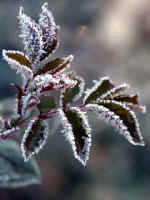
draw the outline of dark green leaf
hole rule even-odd
[[[55,109],[56,104],[55,106],[55,102],[53,98],[53,97],[46,95],[44,95],[40,97],[40,102],[37,106],[40,111],[41,113],[42,111],[42,113],[51,111],[54,107]]]
[[[119,116],[119,118],[127,128],[131,138],[131,143],[139,145],[144,145],[143,139],[140,132],[139,127],[139,125],[135,115],[134,114],[128,107],[123,104],[117,102],[112,100],[104,100],[106,101],[101,101],[97,104],[109,109],[109,111],[114,113],[115,115]]]
[[[1,141],[0,144],[0,188],[17,188],[33,184],[39,184],[41,181],[40,173],[36,163],[34,160],[30,160],[28,163],[24,162],[20,149],[20,146],[14,141]]]
[[[138,99],[138,95],[137,94],[135,95],[122,95],[116,96],[113,98],[116,102],[117,101],[127,104],[125,105],[127,106],[132,110],[133,110],[144,113],[146,109],[145,106],[143,106],[139,105]]]
[[[126,102],[134,104],[139,104],[138,99],[138,95],[137,94],[135,95],[122,95],[116,96],[115,95],[114,100],[122,102]]]
[[[98,101],[103,99],[108,100],[113,99],[115,96],[120,95],[125,92],[125,89],[126,91],[129,87],[129,85],[125,83],[123,84],[122,84],[113,88],[106,93],[101,96],[98,100]]]
[[[44,66],[44,67],[40,69],[36,72],[35,72],[34,76],[43,74],[49,72],[50,72],[59,66],[63,63],[64,63],[64,58],[57,58],[51,61],[45,65]]]
[[[94,87],[88,90],[87,93],[86,97],[85,97],[84,101],[86,104],[92,102],[96,100],[106,93],[113,88],[114,88],[114,86],[111,81],[110,81],[108,77],[103,77],[105,78],[100,79],[100,81],[97,81],[94,86]]]
[[[72,137],[74,141],[71,141],[73,150],[74,150],[74,154],[77,159],[84,165],[85,165],[88,158],[91,142],[91,134],[90,136],[91,129],[90,129],[88,121],[84,113],[79,110],[80,109],[73,107],[75,108],[72,108],[65,113],[66,116],[70,127],[71,127],[73,133],[69,132],[65,134],[69,136],[66,137],[70,138]],[[72,135],[72,136],[70,135],[71,133]]]
[[[45,121],[40,121],[42,120],[38,119],[39,118],[31,120],[29,126],[26,131],[23,137],[21,146],[23,155],[26,162],[27,161],[32,157],[32,156],[36,154],[42,149],[46,142],[48,135],[47,124],[45,124]]]

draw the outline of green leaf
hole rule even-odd
[[[46,125],[45,121],[41,121],[40,119],[36,118],[32,120],[31,120],[29,125],[25,132],[25,133],[22,140],[21,147],[23,155],[25,161],[28,161],[33,155],[38,154],[41,149],[42,149],[46,142],[48,136],[48,132],[47,123]]]
[[[61,98],[61,102],[63,106],[67,104],[72,103],[80,98],[83,93],[84,87],[84,80],[80,77],[73,74],[72,74],[70,78],[76,81],[77,82],[72,88],[70,87],[69,89],[69,87],[65,89],[64,90],[63,92],[62,90]]]
[[[71,54],[70,56],[61,58],[57,58],[51,61],[46,64],[41,68],[37,70],[34,74],[34,77],[38,75],[40,75],[46,73],[54,74],[60,72],[62,72],[69,67],[71,62],[72,62],[73,58],[73,57]]]
[[[103,99],[104,101],[104,99],[107,100],[114,99],[115,96],[120,95],[126,91],[128,88],[129,90],[129,85],[125,83],[123,84],[122,84],[113,88],[104,94],[98,99],[96,100],[98,101]]]
[[[88,159],[90,149],[91,141],[91,133],[90,135],[91,130],[86,116],[79,108],[73,107],[71,109],[67,110],[63,118],[62,116],[62,121],[65,128],[65,130],[66,136],[72,146],[72,150],[73,148],[75,158],[79,160],[85,166]],[[67,118],[66,120],[64,119]]]
[[[57,67],[61,65],[63,62],[64,64],[64,58],[57,58],[51,61],[45,65],[40,69],[36,72],[35,71],[34,78],[36,75],[40,75],[51,71],[52,70],[53,70]]]
[[[113,100],[121,102],[125,104],[127,105],[125,106],[127,106],[132,110],[136,110],[134,111],[145,113],[146,109],[145,106],[143,106],[139,105],[138,97],[137,93],[136,95],[123,95],[115,96],[113,99]]]
[[[46,95],[44,95],[40,97],[40,102],[37,106],[41,113],[42,112],[43,113],[48,112],[55,108],[56,106],[55,102],[53,97]]]
[[[139,104],[138,99],[138,95],[137,94],[135,95],[120,95],[116,96],[113,98],[115,101],[126,102],[134,104]]]
[[[21,52],[17,51],[13,51],[3,50],[3,55],[6,61],[8,61],[10,63],[12,62],[13,65],[13,62],[17,64],[15,65],[22,65],[31,69],[31,64],[28,58]]]
[[[53,74],[58,73],[62,73],[62,72],[70,67],[70,63],[73,61],[74,57],[73,55],[69,55],[68,57],[62,58],[65,60],[61,63],[63,64],[58,65],[57,67],[50,71],[52,72],[50,72],[53,76]]]
[[[105,77],[101,79],[99,80],[101,81],[95,81],[95,84],[93,88],[89,89],[86,91],[86,95],[84,99],[84,102],[85,104],[90,103],[97,100],[99,98],[110,90],[114,88],[114,86],[110,80],[109,81],[109,77]]]
[[[128,141],[135,145],[144,145],[144,142],[140,132],[139,125],[139,124],[134,113],[124,104],[118,102],[113,100],[103,100],[99,102],[98,105],[102,106],[108,109],[109,109],[109,111],[114,113],[117,116],[119,116],[119,120],[121,120],[126,128],[127,128],[127,131],[124,132],[125,137],[127,137]],[[109,117],[109,113],[107,113],[109,118],[111,119],[111,117]],[[121,131],[122,130],[124,129],[120,127]]]
[[[20,146],[14,141],[10,141],[6,140],[8,141],[1,141],[0,144],[0,188],[17,188],[27,186],[33,184],[37,184],[41,183],[40,171],[35,161],[34,160],[30,160],[28,163],[24,162],[20,149]]]

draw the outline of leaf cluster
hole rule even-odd
[[[14,116],[10,119],[1,118],[0,137],[4,139],[17,132],[23,132],[21,144],[21,150],[25,161],[27,161],[41,150],[45,144],[49,134],[51,131],[48,127],[48,118],[59,117],[61,123],[63,127],[62,133],[71,145],[75,158],[77,159],[85,166],[87,162],[89,155],[91,143],[91,128],[89,122],[87,113],[90,111],[95,113],[100,119],[110,124],[131,143],[135,145],[145,145],[140,130],[138,121],[134,111],[145,113],[145,107],[140,105],[138,99],[138,94],[129,94],[129,85],[125,83],[116,87],[109,77],[104,77],[97,81],[94,81],[94,86],[89,89],[85,89],[85,84],[83,78],[79,76],[73,71],[69,70],[71,62],[73,61],[73,56],[61,57],[51,60],[51,55],[55,52],[59,45],[58,36],[59,27],[55,23],[53,15],[48,9],[48,4],[44,2],[40,15],[37,23],[25,14],[23,8],[21,8],[18,16],[22,41],[24,45],[24,52],[8,50],[3,50],[3,57],[10,65],[14,69],[22,76],[23,82],[21,86],[15,83],[14,84],[17,90],[17,99],[14,112]],[[56,98],[52,91],[56,91],[59,95],[59,99]]]

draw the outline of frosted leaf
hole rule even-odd
[[[25,14],[23,9],[21,6],[20,11],[18,16],[20,28],[21,33],[20,36],[23,40],[24,47],[25,51],[29,58],[33,66],[40,61],[40,58],[43,53],[44,53],[43,46],[44,48],[44,43],[42,39],[42,32],[40,26],[33,20]]]
[[[31,120],[29,125],[25,132],[25,133],[22,140],[21,147],[22,153],[25,161],[28,161],[33,155],[38,154],[41,149],[42,149],[46,142],[48,135],[48,127],[45,121],[41,121],[40,119],[36,118],[32,120]]]
[[[102,99],[113,99],[115,96],[120,94],[126,90],[130,87],[128,84],[125,83],[123,84],[113,88],[106,93],[101,96],[97,101],[101,100]]]
[[[106,108],[111,112],[112,112],[121,119],[125,127],[127,127],[127,132],[123,134],[128,140],[131,143],[135,145],[139,145],[143,146],[144,144],[143,138],[140,131],[139,126],[138,120],[137,119],[133,111],[132,111],[123,103],[118,102],[113,100],[103,100],[101,101],[97,104]],[[128,135],[127,133],[128,131]],[[109,113],[108,114],[109,116]]]
[[[9,50],[3,50],[2,55],[3,53],[4,60],[5,58],[7,62],[8,61],[9,65],[10,64],[9,62],[14,61],[14,63],[15,61],[17,66],[18,64],[18,68],[20,66],[29,67],[27,68],[31,69],[31,64],[28,57],[21,52],[20,51],[16,51],[12,50],[13,51]],[[11,60],[9,61],[9,58]],[[12,65],[14,64],[12,63]]]
[[[11,69],[16,69],[18,74],[19,73],[20,73],[26,81],[26,79],[31,79],[33,75],[30,64],[28,57],[26,56],[21,52],[17,51],[4,50],[2,51],[3,57],[8,63],[13,68]]]
[[[127,103],[125,103],[127,107],[128,107],[132,110],[143,113],[147,112],[146,111],[146,107],[144,106],[139,105],[126,102]]]
[[[70,74],[70,78],[76,81],[77,82],[76,85],[75,85],[71,88],[67,88],[63,90],[62,89],[60,100],[60,105],[62,106],[66,106],[64,105],[72,103],[79,99],[82,95],[84,90],[85,83],[82,77],[80,77],[74,74]]]
[[[89,157],[89,153],[91,144],[91,129],[89,126],[88,120],[84,112],[81,112],[80,108],[72,107],[64,113],[61,109],[59,110],[60,118],[61,121],[64,128],[64,131],[66,139],[68,140],[72,147],[74,154],[75,158],[77,159],[85,166],[87,161]]]
[[[50,73],[52,74],[61,73],[63,72],[70,67],[70,63],[73,61],[74,57],[73,55],[68,55],[70,56],[66,57],[63,58],[64,62],[57,67],[53,69],[52,69]]]
[[[29,92],[33,92],[31,93],[38,95],[36,96],[40,96],[42,92],[43,92],[55,89],[55,90],[60,89],[67,87],[73,87],[76,83],[76,81],[72,80],[67,76],[69,75],[63,74],[57,74],[52,76],[51,74],[44,74],[42,75],[37,75],[32,81],[29,88],[28,87]]]
[[[41,14],[40,12],[39,19],[39,24],[42,30],[42,39],[44,43],[44,48],[43,48],[45,52],[40,59],[42,61],[44,59],[46,59],[47,60],[50,54],[54,52],[57,48],[58,47],[58,43],[57,36],[58,28],[55,23],[54,18],[52,14],[48,9],[48,4],[47,2],[43,4]]]
[[[128,110],[129,113],[130,111],[130,115],[133,117],[136,124],[136,129],[138,136],[138,140],[141,140],[137,142],[133,135],[130,131],[128,126],[125,122],[125,121],[122,116],[117,115],[116,113],[105,107],[101,105],[93,104],[87,104],[86,107],[88,110],[96,112],[98,115],[99,119],[103,120],[107,123],[112,125],[116,130],[117,131],[122,135],[131,143],[135,145],[139,145],[143,146],[145,145],[142,137],[140,132],[138,123],[133,112]]]
[[[65,70],[69,68],[70,64],[71,63],[73,59],[73,55],[69,55],[71,56],[61,58],[57,58],[49,62],[43,66],[41,67],[40,65],[40,67],[34,74],[34,76],[39,75],[46,73],[54,74],[57,73],[61,73]]]
[[[64,63],[64,59],[62,58],[57,58],[49,62],[43,66],[41,68],[41,65],[39,66],[40,68],[34,73],[34,77],[38,75],[44,74],[45,73],[49,73],[49,72],[57,67],[63,63]]]
[[[113,99],[116,101],[122,102],[126,104],[126,106],[127,106],[132,110],[136,110],[134,111],[145,113],[146,111],[146,107],[144,106],[139,105],[138,96],[139,98],[138,94],[134,95],[123,95],[115,96]]]
[[[91,102],[97,100],[97,98],[99,98],[104,94],[108,92],[110,90],[114,88],[114,86],[110,80],[109,77],[104,77],[102,78],[98,81],[94,81],[94,86],[90,89],[86,90],[85,95],[83,102],[86,103],[86,104]]]
[[[122,102],[126,102],[131,103],[137,105],[135,104],[139,104],[138,97],[139,97],[138,94],[133,95],[129,95],[123,94],[122,95],[118,95],[113,98],[113,100]]]

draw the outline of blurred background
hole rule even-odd
[[[57,119],[51,122],[54,135],[49,137],[48,143],[36,158],[40,166],[43,182],[40,186],[31,186],[16,190],[5,190],[0,189],[0,199],[5,200],[15,200],[19,199],[24,200],[34,199],[43,200],[56,200],[61,198],[61,200],[142,200],[149,200],[150,192],[150,109],[150,0],[144,0],[75,0],[48,0],[49,8],[53,13],[57,24],[61,27],[59,35],[60,41],[60,47],[54,55],[54,57],[73,54],[75,57],[72,67],[79,75],[83,76],[86,82],[86,87],[91,87],[93,84],[92,80],[105,76],[110,76],[115,84],[127,82],[131,85],[134,91],[139,91],[141,97],[139,102],[146,105],[148,111],[146,115],[138,115],[141,127],[141,131],[146,143],[145,147],[132,146],[121,136],[113,130],[113,128],[96,119],[94,115],[89,117],[93,129],[92,136],[92,146],[89,160],[86,169],[76,160],[73,157],[71,148],[60,133],[60,127]],[[37,20],[41,5],[46,1],[43,0],[0,0],[0,49],[23,50],[23,46],[18,36],[19,32],[17,18],[18,11],[20,6],[24,7],[25,13]],[[6,99],[15,97],[16,92],[10,85],[11,82],[21,82],[20,77],[16,75],[15,71],[11,70],[0,54],[0,100],[8,105]]]

